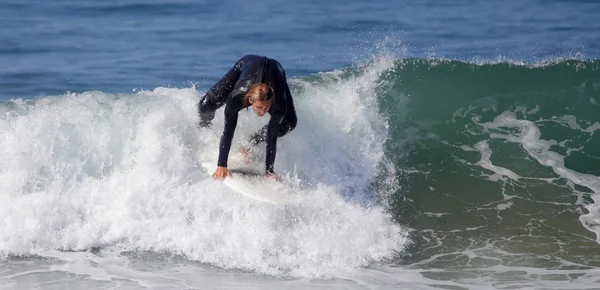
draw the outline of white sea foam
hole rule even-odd
[[[13,101],[15,108],[0,118],[0,233],[0,251],[1,255],[43,255],[54,250],[81,250],[113,246],[123,250],[145,250],[182,255],[188,259],[230,269],[243,269],[261,273],[305,277],[330,277],[344,274],[389,257],[402,250],[407,241],[405,229],[393,222],[385,207],[375,205],[378,195],[390,193],[370,190],[369,186],[377,176],[379,167],[392,167],[384,156],[383,144],[387,137],[387,122],[380,116],[374,91],[379,74],[390,66],[391,62],[373,62],[363,73],[342,77],[342,72],[323,74],[312,81],[295,80],[293,90],[299,121],[298,128],[279,141],[276,171],[294,181],[305,201],[298,206],[277,207],[255,202],[233,193],[220,183],[212,180],[198,163],[216,159],[222,124],[222,111],[218,112],[212,128],[197,129],[197,103],[202,94],[194,88],[182,89],[159,88],[134,94],[115,95],[93,92],[43,98],[33,101]],[[241,111],[231,155],[238,154],[239,145],[266,122],[268,118],[258,118],[249,111]],[[258,149],[256,158],[262,161],[263,149]],[[395,184],[393,175],[383,179]]]
[[[510,111],[505,111],[494,119],[492,122],[482,123],[480,125],[489,130],[494,131],[490,135],[491,138],[500,139],[504,139],[510,142],[519,143],[525,151],[542,165],[552,168],[553,171],[558,177],[563,178],[576,185],[587,187],[593,192],[590,196],[595,203],[583,204],[588,212],[579,218],[584,227],[596,234],[598,243],[600,243],[600,177],[575,171],[565,166],[565,156],[551,150],[551,146],[556,145],[560,145],[560,143],[554,140],[548,140],[542,139],[540,130],[534,122],[517,118],[514,112]],[[538,122],[553,122],[578,131],[584,134],[592,134],[598,129],[597,122],[585,128],[581,127],[574,116],[562,116],[564,117],[547,120],[541,120]],[[489,160],[490,151],[484,146],[487,142],[481,141],[479,146],[482,157],[482,161],[480,165],[512,179],[519,178],[516,174],[494,167]],[[516,133],[505,129],[519,129]]]

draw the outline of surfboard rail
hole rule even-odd
[[[282,182],[267,178],[265,174],[254,168],[250,167],[240,167],[232,166],[232,168],[228,168],[233,177],[226,177],[223,181],[224,184],[235,192],[258,201],[276,204],[293,204],[301,202],[301,199],[289,186]],[[216,170],[217,166],[213,163],[202,163],[203,167],[207,170],[210,176]]]

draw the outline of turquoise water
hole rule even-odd
[[[405,262],[441,269],[470,269],[465,272],[485,272],[492,277],[498,274],[485,269],[491,267],[517,266],[549,269],[592,269],[598,266],[598,187],[599,183],[598,150],[600,140],[595,133],[600,127],[597,111],[600,89],[598,61],[560,61],[538,66],[518,65],[501,63],[476,65],[453,61],[436,62],[419,60],[404,60],[397,63],[388,78],[391,83],[386,89],[382,110],[389,115],[391,136],[388,150],[405,152],[395,162],[405,189],[394,198],[400,222],[419,230],[413,234],[415,242]],[[569,274],[556,271],[547,275],[548,279],[562,279]],[[522,272],[508,275],[523,278],[532,276]],[[388,109],[400,106],[400,110]]]
[[[541,1],[492,3],[473,1],[376,2],[294,2],[284,7],[275,2],[169,2],[9,1],[0,8],[0,87],[0,288],[66,289],[263,289],[267,288],[320,289],[597,289],[600,263],[600,170],[599,161],[600,44],[595,36],[600,29],[594,17],[600,9],[594,1]],[[212,180],[199,164],[215,160],[222,126],[220,114],[211,129],[197,129],[196,105],[201,96],[241,55],[248,53],[264,54],[279,59],[291,76],[290,83],[300,121],[295,131],[280,140],[275,168],[304,200],[299,206],[275,207],[245,199]],[[233,159],[247,138],[267,120],[243,112],[232,151]],[[265,158],[258,149],[252,159],[260,162]]]

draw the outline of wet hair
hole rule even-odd
[[[269,101],[273,99],[275,94],[273,88],[269,84],[265,83],[256,83],[251,85],[245,95],[244,102],[244,107],[250,106],[249,99],[251,98],[255,101],[263,102],[265,101]]]

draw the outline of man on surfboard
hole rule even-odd
[[[284,69],[278,61],[263,56],[247,55],[237,61],[233,67],[206,94],[200,101],[198,107],[201,127],[209,127],[215,115],[216,110],[225,105],[225,121],[224,130],[220,141],[218,167],[212,175],[213,179],[223,179],[232,175],[227,168],[228,157],[238,118],[238,113],[241,109],[251,107],[258,117],[262,117],[268,112],[271,116],[268,124],[251,136],[250,145],[255,145],[266,140],[266,157],[265,168],[267,176],[273,178],[278,179],[274,172],[274,164],[276,153],[277,138],[283,136],[295,128],[297,119],[291,93],[288,86]],[[242,153],[247,154],[245,148]]]

